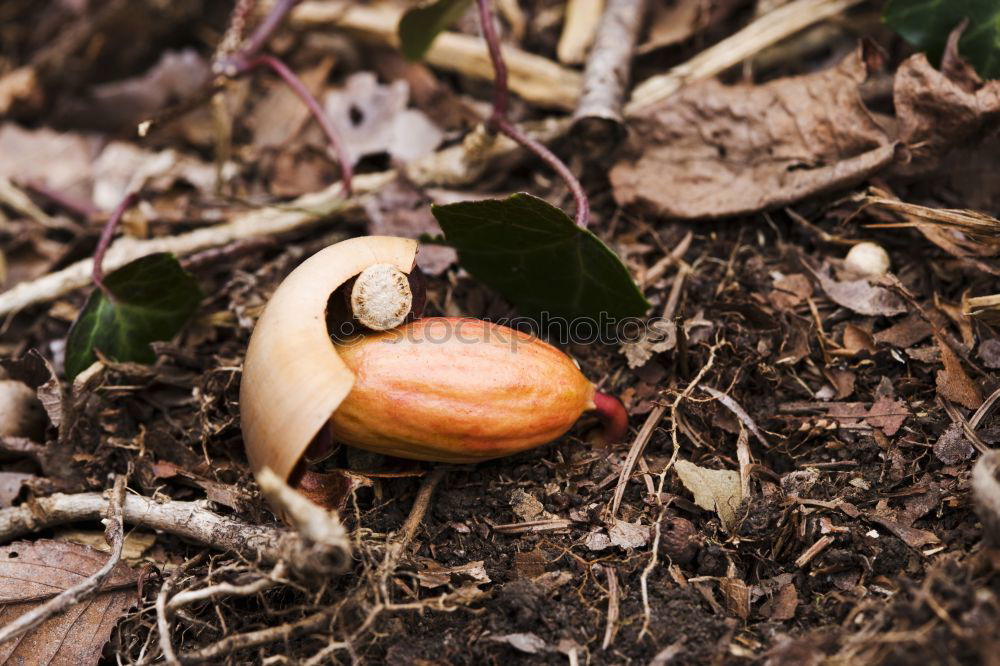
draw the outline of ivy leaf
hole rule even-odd
[[[430,47],[437,35],[458,20],[465,12],[472,0],[438,0],[408,10],[401,19],[398,25],[398,34],[401,52],[408,60],[419,61]]]
[[[938,61],[943,53],[949,34],[966,18],[970,21],[959,41],[959,51],[985,80],[1000,78],[1000,4],[995,0],[890,0],[885,8],[883,16],[885,22],[904,39],[929,55],[934,61]]]
[[[95,349],[115,361],[151,363],[156,359],[148,343],[172,338],[196,310],[203,294],[194,277],[187,273],[172,254],[159,253],[144,256],[105,276],[104,283],[112,298],[99,289],[94,289],[70,330],[67,341],[65,366],[67,379],[71,380],[97,360]]]
[[[473,275],[498,291],[515,304],[522,313],[543,321],[542,313],[567,319],[588,318],[593,322],[607,321],[601,317],[621,318],[645,315],[649,305],[616,254],[591,232],[580,228],[561,210],[543,200],[525,193],[520,193],[503,200],[472,201],[431,207],[449,244],[457,249],[461,265]]]

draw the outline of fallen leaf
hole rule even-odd
[[[938,347],[941,353],[941,358],[944,368],[936,373],[936,385],[938,394],[945,399],[955,402],[970,409],[976,409],[983,403],[983,397],[979,388],[968,375],[963,368],[959,358],[947,343],[940,338],[937,338]]]
[[[520,489],[515,489],[511,494],[510,503],[514,513],[524,521],[528,522],[538,520],[548,520],[557,518],[558,517],[546,511],[540,501],[530,494]]]
[[[902,63],[896,72],[893,89],[894,103],[899,124],[899,138],[905,144],[912,155],[912,166],[905,170],[912,172],[925,171],[936,166],[942,156],[959,147],[970,144],[986,134],[994,126],[996,114],[1000,111],[1000,81],[991,81],[973,93],[930,65],[925,54],[917,53]]]
[[[140,258],[107,275],[104,281],[114,300],[108,297],[102,290],[95,288],[70,330],[67,338],[65,368],[67,379],[71,380],[97,360],[96,349],[113,360],[151,363],[156,359],[148,343],[172,338],[198,307],[203,294],[195,279],[183,269],[172,254],[158,253]]]
[[[584,541],[584,546],[591,551],[600,551],[609,548],[612,544],[611,539],[602,531],[598,529],[595,529],[587,535]]]
[[[490,583],[491,579],[485,571],[484,560],[476,561],[461,565],[449,567],[444,567],[435,561],[428,558],[417,558],[422,568],[414,573],[421,586],[428,588],[433,588],[454,583],[456,587],[466,583],[477,585]]]
[[[914,314],[906,317],[887,329],[875,333],[874,342],[881,344],[888,344],[898,348],[905,349],[910,347],[929,337],[933,332],[933,328],[920,314]]]
[[[29,130],[12,123],[4,123],[0,128],[0,177],[21,183],[37,182],[53,190],[78,199],[87,200],[91,197],[92,181],[92,161],[98,145],[98,138],[70,132],[58,132],[45,128]],[[28,154],[31,158],[25,159]]]
[[[296,136],[303,126],[311,117],[309,109],[292,89],[282,82],[276,82],[255,106],[246,119],[246,123],[253,133],[253,145],[259,148],[283,147]],[[333,57],[326,57],[314,66],[299,73],[299,78],[307,90],[317,97],[334,64]]]
[[[32,349],[19,359],[0,359],[0,364],[12,379],[23,383],[35,390],[38,399],[54,427],[58,428],[62,424],[65,397],[59,380],[51,363],[36,350]]]
[[[896,434],[905,420],[910,414],[907,404],[901,400],[896,400],[886,397],[881,397],[873,404],[865,418],[866,422],[873,427],[882,429],[885,435],[890,437]]]
[[[611,170],[610,177],[616,201],[621,205],[641,204],[666,217],[692,218],[733,216],[785,205],[818,193],[854,185],[893,161],[895,146],[863,104],[858,89],[870,74],[864,46],[830,69],[809,75],[779,79],[758,86],[742,85],[727,86],[715,80],[695,82],[631,119],[632,138],[625,155]]]
[[[873,285],[866,279],[838,282],[822,272],[813,272],[827,296],[834,302],[859,314],[870,316],[892,316],[904,313],[907,309],[902,299],[892,292],[885,288]]]
[[[843,336],[843,347],[849,351],[855,354],[861,351],[867,351],[875,354],[876,348],[872,335],[863,329],[851,324],[847,324],[844,329]]]
[[[122,614],[136,603],[135,590],[136,575],[127,565],[119,562],[101,592],[86,601],[75,605],[62,614],[51,618],[19,639],[0,644],[0,663],[45,666],[55,664],[78,665],[97,664],[101,657],[103,647]],[[0,548],[0,626],[5,625],[43,602],[89,577],[105,564],[108,556],[83,545],[45,540],[19,542]]]
[[[798,597],[795,585],[790,583],[781,586],[777,594],[762,605],[760,611],[763,616],[775,621],[784,621],[794,619],[798,601]]]
[[[499,636],[490,636],[489,639],[496,642],[506,643],[518,650],[530,654],[537,654],[549,651],[548,644],[534,633],[513,633]]]
[[[502,200],[471,201],[433,207],[432,211],[445,233],[446,241],[458,250],[461,265],[472,274],[498,291],[514,303],[522,314],[540,318],[545,313],[568,320],[567,324],[575,319],[587,325],[591,334],[597,334],[598,321],[644,315],[649,306],[618,256],[590,231],[580,228],[561,210],[541,199],[521,192]]]
[[[739,472],[732,470],[718,470],[702,468],[686,460],[676,460],[675,469],[683,485],[693,494],[695,504],[703,509],[716,512],[719,516],[724,528],[731,533],[737,522],[736,510],[741,502],[741,482]]]
[[[769,301],[776,309],[784,311],[792,310],[812,295],[813,291],[811,282],[804,274],[796,273],[794,274],[784,275],[774,280],[772,289],[767,296]]]
[[[824,374],[836,391],[835,399],[839,400],[843,400],[853,394],[855,389],[856,377],[854,372],[847,370],[832,368],[824,369]]]
[[[351,164],[356,164],[363,156],[384,153],[404,163],[429,155],[443,139],[443,133],[422,111],[407,108],[409,88],[405,81],[397,80],[387,85],[379,84],[373,72],[359,72],[349,76],[342,89],[329,92],[324,101],[325,111],[343,139],[345,152]]]
[[[871,515],[869,519],[874,522],[883,526],[912,548],[917,549],[925,545],[940,543],[940,539],[932,532],[907,526],[893,520],[876,515]]]
[[[955,465],[970,459],[974,454],[974,447],[968,440],[961,425],[952,422],[938,438],[933,447],[934,454],[944,465]]]
[[[740,579],[731,577],[724,577],[719,582],[719,587],[725,601],[727,612],[731,615],[744,620],[748,619],[750,610],[749,589],[747,585]]]
[[[648,542],[650,530],[648,526],[644,526],[638,523],[632,523],[619,520],[615,520],[608,531],[611,544],[627,550],[635,549],[645,546]]]
[[[677,340],[677,327],[675,322],[660,319],[653,321],[649,326],[644,327],[641,339],[635,342],[626,342],[620,346],[620,352],[624,354],[630,368],[641,368],[655,355],[675,348]]]
[[[840,403],[829,403],[827,410],[827,415],[831,418],[836,419],[841,426],[850,426],[860,424],[861,420],[865,419],[869,413],[869,409],[865,407],[863,403],[853,403],[844,402]]]

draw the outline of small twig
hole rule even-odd
[[[125,212],[136,203],[139,197],[138,192],[131,192],[119,203],[112,213],[103,229],[93,256],[92,275],[93,282],[111,299],[111,295],[104,283],[104,276],[103,265],[104,257],[110,245],[116,230]]]
[[[166,607],[168,611],[172,612],[184,606],[203,601],[217,599],[221,597],[243,597],[255,595],[282,582],[287,568],[284,562],[279,561],[269,573],[253,582],[242,585],[236,585],[229,583],[221,583],[194,590],[187,590],[180,592],[169,599]]]
[[[224,657],[230,655],[237,650],[282,641],[303,633],[321,630],[326,626],[336,609],[328,608],[291,623],[243,633],[231,635],[207,647],[180,655],[179,662],[185,664],[203,662],[207,661],[217,663]]]
[[[585,68],[583,87],[574,118],[574,129],[586,142],[588,148],[607,151],[624,135],[623,105],[630,72],[630,66],[639,31],[645,12],[646,0],[608,0]]]
[[[734,414],[750,431],[764,447],[770,448],[770,444],[754,421],[738,402],[729,395],[711,387],[701,387],[701,390],[711,395]]]
[[[401,535],[398,543],[404,548],[414,537],[425,516],[435,489],[446,473],[443,467],[435,467],[424,479],[412,506],[409,514],[401,530]]]
[[[494,71],[494,90],[493,109],[488,124],[493,128],[503,133],[533,153],[554,169],[569,188],[573,195],[576,207],[575,221],[579,227],[586,228],[589,223],[589,202],[587,196],[578,180],[564,163],[544,145],[528,136],[508,120],[509,94],[506,65],[501,51],[499,39],[488,0],[477,0],[483,36],[487,44]]]
[[[105,538],[111,549],[107,562],[95,573],[79,583],[65,590],[53,598],[25,613],[0,629],[0,644],[18,637],[38,626],[51,617],[65,611],[99,591],[110,576],[120,560],[124,542],[123,517],[123,509],[125,494],[125,476],[117,476],[107,509]]]
[[[641,454],[666,411],[667,407],[665,404],[659,404],[651,411],[632,444],[622,467],[611,505],[610,516],[614,517],[619,507],[636,462]]]
[[[606,627],[601,649],[607,650],[610,646],[616,632],[620,609],[620,594],[617,576],[614,568],[610,566],[603,566],[607,576],[608,586],[608,607],[606,619]]]
[[[173,588],[182,574],[200,561],[205,553],[201,553],[175,569],[168,579],[163,583],[158,593],[156,602],[157,622],[157,628],[159,635],[159,643],[163,658],[169,666],[179,666],[180,662],[177,658],[172,645],[170,623],[170,611],[167,607],[167,601]]]
[[[649,625],[651,620],[651,609],[649,601],[648,584],[648,578],[658,562],[658,555],[661,538],[661,527],[664,511],[661,510],[655,523],[655,534],[652,546],[650,560],[644,568],[640,578],[642,602],[644,611],[642,627],[637,638],[641,641],[648,632]]]
[[[161,504],[149,498],[129,494],[124,501],[123,518],[125,523],[173,534],[221,550],[234,551],[249,559],[273,563],[281,559],[283,551],[290,541],[300,538],[289,530],[270,526],[249,524],[216,514],[202,507],[199,502],[172,501]],[[110,502],[99,493],[58,494],[36,499],[19,506],[0,510],[0,543],[4,543],[25,535],[62,524],[99,519],[107,510]]]

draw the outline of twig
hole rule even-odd
[[[602,645],[602,650],[607,650],[610,646],[616,632],[620,609],[620,594],[617,576],[614,568],[606,565],[604,567],[607,576],[608,586],[608,607],[606,621],[606,627]]]
[[[180,663],[172,646],[170,622],[170,612],[167,607],[167,603],[170,593],[182,574],[200,561],[205,554],[201,553],[185,562],[174,570],[170,576],[162,585],[158,593],[155,606],[157,614],[157,628],[159,635],[159,643],[162,655],[166,663],[170,666],[178,666]]]
[[[398,543],[405,547],[414,537],[425,515],[436,487],[445,475],[445,468],[435,467],[424,479],[401,531],[401,536]]]
[[[249,559],[270,563],[278,562],[290,540],[298,540],[297,536],[290,530],[264,525],[254,525],[218,515],[204,508],[197,502],[172,501],[161,504],[149,498],[130,494],[124,500],[123,519],[125,523],[154,530],[160,530],[220,550],[236,552]],[[36,499],[22,505],[0,510],[0,543],[5,543],[22,536],[62,524],[99,519],[107,510],[110,502],[99,493],[58,494]]]
[[[567,0],[562,32],[557,47],[557,57],[559,61],[566,64],[575,65],[583,63],[586,58],[586,54],[594,40],[601,18],[605,4],[603,0]]]
[[[492,114],[488,122],[490,126],[500,131],[536,155],[552,168],[568,186],[574,197],[576,208],[575,221],[580,228],[587,228],[589,221],[589,201],[580,183],[565,164],[544,145],[525,134],[508,120],[509,97],[507,68],[501,51],[499,39],[488,0],[477,0],[483,36],[487,44],[494,71],[494,94]]]
[[[236,53],[229,53],[234,36],[242,33],[249,6],[241,0],[234,9],[230,21],[230,26],[213,62],[213,72],[232,78],[242,76],[261,66],[266,66],[273,70],[307,107],[329,141],[335,158],[341,170],[341,184],[347,194],[351,194],[353,169],[343,140],[316,99],[292,70],[276,57],[261,53],[267,42],[289,13],[302,0],[277,0],[251,36]]]
[[[652,546],[650,560],[644,568],[640,578],[642,600],[644,613],[642,627],[638,635],[638,640],[641,640],[648,632],[649,625],[651,620],[651,609],[649,601],[648,586],[648,578],[658,562],[658,555],[661,538],[661,525],[665,510],[661,510],[655,523],[655,534]]]
[[[586,143],[589,148],[607,151],[624,135],[624,120],[622,111],[630,72],[630,66],[646,6],[646,0],[608,0],[596,37],[585,67],[582,93],[574,117],[574,130]]]
[[[619,507],[636,462],[641,454],[666,411],[667,407],[665,404],[659,404],[651,411],[632,444],[621,470],[610,509],[610,517],[614,517]]]
[[[317,631],[323,628],[329,621],[334,609],[330,608],[307,616],[295,622],[289,623],[254,631],[231,635],[207,647],[180,655],[179,662],[185,664],[204,662],[208,661],[218,663],[224,657],[237,650],[275,642],[287,639],[306,632]]]
[[[123,215],[129,208],[135,204],[139,197],[138,192],[131,192],[119,203],[110,216],[103,229],[93,256],[92,265],[92,279],[96,286],[100,288],[111,299],[111,295],[104,283],[103,262],[111,241]]]
[[[770,444],[754,421],[738,402],[729,395],[711,387],[701,387],[701,390],[711,395],[734,414],[760,442],[765,447],[770,448]]]
[[[97,592],[107,580],[120,560],[124,542],[123,517],[123,508],[125,493],[125,476],[118,476],[115,481],[107,507],[105,538],[111,549],[107,562],[95,573],[79,583],[65,590],[53,598],[25,613],[0,629],[0,644],[18,637],[36,627],[52,616],[62,613]]]
[[[250,583],[242,585],[236,585],[229,583],[221,583],[194,590],[186,590],[179,593],[170,598],[166,606],[167,610],[172,612],[184,606],[203,601],[232,596],[240,597],[251,596],[270,588],[281,583],[287,568],[284,562],[279,561],[268,574]]]
[[[737,32],[663,75],[654,76],[644,81],[633,90],[631,100],[626,106],[626,115],[633,115],[666,99],[691,81],[710,78],[735,65],[783,39],[818,22],[837,15],[858,4],[864,0],[796,0],[767,13]]]

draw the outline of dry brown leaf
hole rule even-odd
[[[965,435],[963,427],[957,423],[952,423],[938,438],[933,447],[933,451],[936,457],[945,465],[955,465],[971,458],[974,453],[974,448]]]
[[[929,531],[911,527],[902,524],[894,520],[876,515],[871,515],[870,520],[878,524],[883,526],[912,548],[917,549],[925,545],[940,543],[940,539],[933,533]]]
[[[492,582],[486,571],[482,560],[470,562],[466,564],[449,567],[444,567],[430,558],[420,557],[418,561],[422,568],[414,573],[421,586],[428,588],[434,588],[453,583],[457,587],[465,583],[477,585]]]
[[[277,80],[265,96],[256,104],[246,120],[247,124],[253,131],[253,145],[260,148],[282,147],[295,136],[310,117],[309,109],[289,86]],[[333,58],[327,57],[314,66],[299,73],[300,79],[304,85],[314,96],[318,95],[334,63]]]
[[[856,380],[856,376],[853,371],[832,368],[823,370],[824,375],[830,382],[836,391],[835,399],[839,400],[843,400],[853,394]]]
[[[45,128],[34,130],[24,129],[12,123],[4,123],[0,128],[0,177],[21,183],[38,182],[57,192],[83,200],[89,199],[91,192],[91,162],[98,145],[98,138],[69,132],[58,132]]]
[[[744,620],[748,619],[750,610],[749,592],[749,588],[740,578],[726,577],[719,581],[720,590],[724,598],[727,610],[729,614]]]
[[[77,666],[98,663],[102,650],[121,614],[136,602],[135,591],[136,574],[125,564],[118,563],[101,593],[46,621],[20,638],[0,645],[0,663],[45,666],[56,665]],[[5,625],[32,608],[89,577],[104,565],[108,556],[85,546],[70,543],[40,540],[33,542],[19,542],[0,548],[0,625]]]
[[[813,294],[812,285],[808,277],[800,273],[796,273],[782,276],[773,282],[773,289],[768,294],[768,300],[776,309],[784,311],[791,310],[803,302]]]
[[[906,312],[907,308],[901,299],[888,289],[870,284],[868,280],[864,279],[839,282],[820,272],[813,272],[823,289],[832,301],[857,313],[868,316],[893,316]]]
[[[843,347],[849,351],[855,354],[863,350],[874,354],[876,350],[875,342],[871,334],[863,329],[852,324],[846,324],[843,334]]]
[[[813,194],[856,184],[892,161],[895,147],[862,103],[857,89],[869,76],[867,48],[862,47],[833,68],[810,75],[780,79],[757,86],[726,86],[714,80],[694,83],[633,119],[629,153],[610,171],[615,198],[622,205],[641,204],[669,217],[698,218],[737,215],[788,204]]]
[[[428,198],[414,185],[402,179],[398,179],[365,199],[362,205],[368,217],[368,232],[372,235],[385,235],[418,238],[422,235],[439,236],[443,233],[430,210]],[[453,248],[441,245],[422,244],[417,255],[417,264],[426,274],[439,275],[457,261],[457,253]]]
[[[940,338],[937,338],[938,346],[944,368],[938,371],[936,377],[937,392],[941,397],[971,409],[976,409],[983,403],[983,397],[979,388],[968,375],[962,366],[961,361],[949,345]]]
[[[877,399],[870,409],[865,419],[867,423],[873,427],[882,429],[886,436],[892,436],[896,434],[905,420],[910,414],[907,404],[901,400],[895,400],[884,396]]]
[[[873,338],[875,342],[881,344],[887,344],[904,349],[908,348],[930,336],[933,332],[933,328],[919,313],[908,316],[892,326],[876,333]]]
[[[734,470],[718,470],[703,468],[685,460],[678,460],[675,465],[675,469],[682,483],[693,495],[695,504],[703,509],[716,512],[719,516],[724,528],[731,533],[737,522],[736,510],[741,502],[741,482],[739,472]]]
[[[953,80],[932,67],[923,53],[912,56],[901,64],[895,75],[893,95],[899,126],[899,137],[916,159],[912,165],[915,170],[924,170],[933,167],[939,158],[953,149],[975,141],[994,128],[996,115],[1000,112],[1000,81],[991,81],[974,92],[968,91],[962,82]]]
[[[828,405],[827,415],[831,418],[836,419],[841,426],[851,426],[860,424],[861,420],[867,417],[869,410],[865,407],[863,403],[832,403]]]
[[[650,530],[648,526],[619,520],[615,520],[608,530],[611,544],[624,549],[634,549],[643,547],[647,544]]]
[[[986,339],[980,344],[977,353],[984,366],[991,369],[996,369],[1000,368],[1000,339]]]
[[[798,602],[797,589],[793,583],[787,583],[779,588],[778,593],[761,606],[761,614],[775,621],[786,621],[794,618]]]

